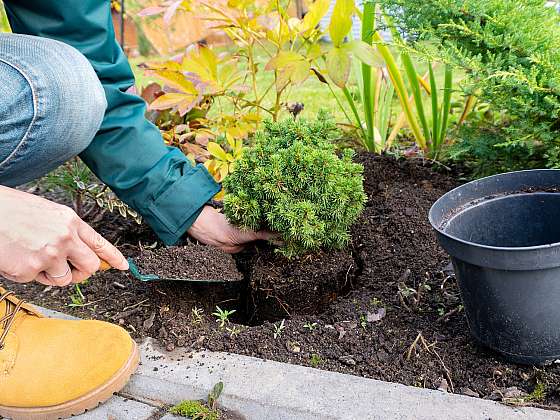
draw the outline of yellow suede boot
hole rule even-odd
[[[105,401],[124,386],[138,365],[139,357],[137,346],[126,331],[115,325],[98,321],[75,321],[44,318],[35,311],[33,307],[22,302],[11,293],[0,288],[0,415],[16,420],[25,419],[39,419],[46,420],[62,418],[81,413]]]

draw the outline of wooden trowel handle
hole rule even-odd
[[[100,264],[99,271],[106,271],[112,268],[112,266],[107,262],[103,260],[100,260]]]

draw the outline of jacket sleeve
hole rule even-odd
[[[13,32],[51,38],[72,45],[89,59],[105,89],[108,106],[101,128],[91,144],[80,156],[98,177],[105,183],[125,202],[140,213],[146,221],[166,244],[175,244],[198,216],[203,206],[221,189],[202,165],[192,166],[190,162],[179,150],[165,145],[158,129],[145,118],[145,104],[142,98],[126,92],[134,83],[134,77],[126,57],[115,39],[111,17],[109,0],[4,0],[5,6]]]

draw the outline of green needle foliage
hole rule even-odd
[[[233,172],[224,182],[224,210],[227,217],[233,224],[254,230],[267,229],[279,233],[283,244],[280,251],[289,257],[322,247],[341,248],[349,241],[349,228],[361,212],[366,199],[363,187],[362,166],[352,162],[353,150],[342,151],[341,157],[337,156],[333,140],[340,134],[328,114],[321,112],[315,121],[287,119],[281,122],[266,122],[263,131],[256,133],[254,146],[245,149],[242,158],[237,161]]]
[[[500,161],[506,160],[505,155],[514,155],[526,161],[524,166],[534,166],[528,162],[540,156],[541,162],[551,167],[560,167],[560,15],[543,0],[380,0],[386,12],[391,16],[401,32],[407,34],[408,41],[420,41],[415,45],[430,55],[464,69],[468,77],[465,89],[476,95],[482,102],[490,104],[494,111],[503,115],[504,120],[497,135],[501,142],[493,146]],[[485,163],[491,156],[479,156],[480,162]],[[525,157],[519,151],[524,151]]]

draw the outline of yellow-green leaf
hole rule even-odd
[[[336,0],[329,27],[329,31],[331,39],[335,47],[339,47],[352,28],[352,18],[355,8],[354,0]]]
[[[266,31],[266,36],[267,40],[273,43],[278,47],[281,47],[288,42],[291,38],[291,30],[285,20],[282,18],[277,24],[274,28]]]
[[[228,160],[228,155],[220,145],[214,142],[208,142],[207,146],[207,150],[209,151],[211,155],[225,162],[226,161]]]
[[[280,70],[291,64],[301,61],[305,61],[305,59],[302,55],[292,51],[281,51],[267,63],[264,70]]]
[[[176,89],[185,93],[197,93],[196,89],[192,83],[183,74],[179,72],[174,70],[162,69],[159,69],[151,71],[155,76],[163,81],[166,86]]]
[[[162,110],[176,107],[185,101],[192,102],[194,96],[181,93],[167,93],[154,100],[150,105],[150,109],[155,110]]]
[[[318,58],[322,56],[323,52],[322,53],[321,45],[318,43],[314,44],[312,44],[309,48],[307,52],[307,56],[309,60],[313,60]]]
[[[375,48],[363,41],[359,40],[354,40],[343,44],[342,48],[351,53],[359,60],[363,63],[373,67],[379,67],[383,65],[383,60],[375,49]]]
[[[292,83],[296,84],[301,83],[309,77],[310,73],[310,66],[309,62],[305,61],[296,62],[296,63],[286,68],[290,73],[290,79]]]
[[[217,58],[211,49],[205,47],[201,47],[197,50],[194,50],[190,52],[184,57],[181,65],[183,71],[196,74],[202,81],[213,84],[217,84]]]
[[[221,163],[219,166],[219,181],[223,181],[225,178],[229,173],[229,164],[227,163]]]
[[[312,30],[316,28],[320,21],[328,12],[331,0],[317,0],[309,6],[309,9],[303,20],[303,32],[307,32]]]
[[[349,75],[351,64],[349,56],[347,52],[340,48],[333,48],[327,55],[326,60],[327,72],[331,79],[338,87],[342,88],[346,85]]]

